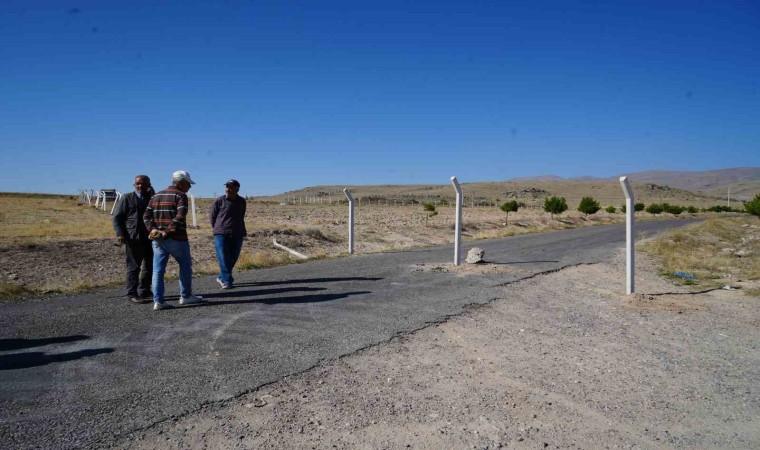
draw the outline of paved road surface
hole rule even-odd
[[[505,264],[515,269],[512,273],[461,277],[451,273],[423,270],[417,264],[450,264],[453,259],[453,246],[385,254],[363,255],[237,274],[237,289],[222,292],[212,276],[194,280],[195,291],[212,301],[208,304],[155,312],[150,305],[130,305],[116,289],[63,298],[36,299],[22,303],[0,303],[0,448],[54,447],[66,448],[105,444],[117,436],[213,405],[328,360],[389,339],[401,332],[414,330],[459,313],[470,303],[484,303],[504,293],[496,286],[539,273],[575,264],[598,262],[624,246],[625,230],[622,224],[466,243],[462,254],[475,245],[485,249],[487,262]],[[687,224],[687,220],[637,222],[637,232],[649,234]],[[167,285],[176,300],[176,282]]]

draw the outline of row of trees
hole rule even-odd
[[[757,194],[753,200],[744,203],[744,209],[737,209],[726,206],[718,205],[712,207],[699,209],[693,206],[684,206],[672,205],[668,203],[653,203],[648,206],[640,202],[634,203],[634,212],[645,211],[652,214],[668,213],[678,215],[684,212],[693,214],[700,212],[744,212],[755,215],[760,217],[760,194]],[[563,197],[552,196],[545,199],[544,204],[544,211],[549,212],[553,218],[553,214],[560,214],[568,209],[566,199]],[[583,197],[578,206],[578,210],[586,216],[597,213],[601,208],[600,204],[592,197]],[[507,221],[509,212],[515,212],[525,204],[514,201],[510,201],[501,205],[500,209],[506,213]],[[617,212],[617,208],[611,205],[605,208],[606,213],[613,213]],[[620,211],[626,213],[626,206],[622,204]]]
[[[719,205],[700,209],[693,206],[680,206],[667,203],[654,203],[647,206],[640,202],[634,203],[634,212],[645,211],[655,215],[663,213],[678,215],[684,212],[690,213],[707,212],[745,212],[760,217],[760,194],[756,194],[753,200],[744,203],[744,209],[741,210]],[[544,211],[549,212],[553,220],[554,214],[560,214],[568,209],[565,197],[552,196],[545,199],[544,204]],[[578,211],[584,213],[586,217],[590,214],[594,214],[601,209],[600,203],[592,197],[583,197],[578,206]],[[508,216],[510,212],[516,212],[521,208],[526,207],[525,203],[513,200],[501,204],[499,208],[505,213],[505,224],[508,224]],[[423,206],[425,213],[426,227],[428,218],[438,215],[434,203],[425,202]],[[617,213],[617,208],[611,205],[604,208],[607,213]],[[622,204],[620,211],[626,213],[626,206]]]

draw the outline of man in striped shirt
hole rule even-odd
[[[153,196],[144,214],[144,222],[152,240],[153,254],[153,269],[152,286],[154,305],[154,310],[160,310],[172,308],[164,302],[164,276],[167,264],[170,256],[176,260],[179,266],[180,305],[199,303],[203,301],[202,297],[193,295],[192,290],[192,262],[186,226],[186,218],[188,210],[188,199],[186,194],[194,182],[188,172],[180,170],[173,173],[172,178],[172,185]]]

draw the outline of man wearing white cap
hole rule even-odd
[[[172,185],[153,196],[144,214],[144,221],[154,248],[152,287],[155,311],[172,308],[164,302],[164,276],[167,264],[170,256],[176,260],[179,266],[180,305],[199,303],[203,301],[202,297],[193,295],[192,290],[192,262],[186,226],[186,217],[188,210],[188,199],[186,194],[194,182],[188,172],[180,170],[172,173]]]

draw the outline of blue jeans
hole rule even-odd
[[[240,255],[243,242],[243,237],[230,236],[218,234],[214,236],[214,242],[220,270],[219,278],[223,283],[228,284],[233,282],[232,271]]]
[[[192,296],[192,262],[189,241],[185,241],[169,239],[152,241],[153,253],[153,270],[152,289],[154,296],[154,302],[159,303],[163,303],[164,299],[164,276],[170,255],[176,260],[179,266],[179,280],[180,294],[182,298],[187,298]]]

